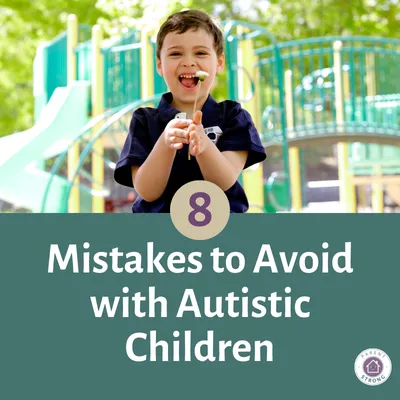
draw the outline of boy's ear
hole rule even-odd
[[[163,76],[162,72],[161,61],[157,56],[156,61],[156,67],[157,71],[160,76]]]
[[[217,62],[217,68],[216,72],[219,73],[220,73],[224,70],[225,64],[225,55],[224,53],[219,56],[218,55]]]

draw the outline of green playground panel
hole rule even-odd
[[[400,147],[373,144],[353,143],[350,147],[350,163],[349,168],[352,173],[356,175],[369,175],[377,173],[375,169],[378,165],[382,174],[400,174]]]
[[[140,71],[141,59],[140,49],[142,43],[131,43],[111,47],[103,50],[104,60],[104,107],[107,109],[115,107],[141,99],[141,75]]]
[[[385,95],[371,96],[363,98],[357,98],[346,101],[345,106],[345,117],[348,124],[356,126],[362,126],[363,124],[370,129],[374,127],[378,131],[385,131],[400,134],[400,94]],[[357,175],[373,174],[375,166],[379,165],[383,174],[398,174],[400,171],[400,148],[395,146],[386,146],[374,144],[354,143],[350,145],[350,168],[353,173]]]
[[[48,72],[46,76],[47,97],[46,102],[50,99],[54,91],[58,87],[65,87],[67,84],[67,34],[68,33],[64,32],[49,43],[47,47],[47,56],[46,54]]]
[[[168,88],[163,78],[157,73],[156,64],[156,44],[155,40],[151,40],[151,42],[153,53],[153,60],[154,80],[154,94],[160,94],[164,93],[168,91]]]
[[[141,61],[140,50],[141,46],[140,39],[140,32],[133,30],[121,37],[118,41],[114,42],[110,46],[102,48],[103,60],[104,92],[104,108],[109,109],[141,99],[141,88],[140,69]],[[90,82],[92,77],[92,46],[91,39],[77,46],[75,50],[76,56],[77,80],[85,80]]]
[[[35,83],[38,84],[43,81],[44,88],[42,88],[45,94],[43,106],[49,101],[56,88],[67,86],[67,32],[65,31],[52,40],[44,44],[40,62],[41,66],[41,71],[35,71],[34,75]],[[90,28],[86,25],[78,25],[78,42],[80,43],[86,41],[90,36]],[[39,73],[44,78],[38,76]]]
[[[131,30],[110,46],[102,49],[104,60],[104,105],[105,109],[116,107],[124,104],[128,104],[141,98],[141,51],[140,32],[136,30]]]
[[[41,112],[48,102],[57,87],[65,87],[67,84],[67,33],[63,32],[51,41],[46,43],[42,43],[38,48],[36,52],[33,65],[34,103],[34,119],[36,123],[39,119]]]
[[[82,81],[86,81],[91,82],[92,72],[91,62],[92,58],[92,44],[91,40],[88,40],[79,44],[75,49],[76,59],[76,72],[77,80]]]
[[[400,93],[400,83],[398,71],[399,71],[399,53],[400,49],[398,43],[396,51],[396,44],[393,44],[392,51],[388,53],[379,53],[375,55],[376,87],[376,93],[383,95],[389,95],[395,93]]]

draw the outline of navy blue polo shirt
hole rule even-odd
[[[202,109],[202,121],[203,127],[220,151],[231,151],[248,150],[248,156],[244,168],[265,160],[266,153],[250,115],[238,102],[228,100],[218,103],[209,95],[207,100]],[[131,167],[142,165],[167,125],[180,111],[171,106],[172,94],[167,92],[162,97],[157,108],[140,108],[134,111],[130,124],[129,131],[114,173],[114,178],[119,184],[133,188],[131,171]],[[138,196],[132,207],[133,213],[169,213],[172,198],[179,188],[189,182],[196,180],[204,180],[199,166],[194,156],[188,161],[188,145],[184,145],[176,154],[168,183],[162,196],[153,202],[148,202]],[[245,213],[249,207],[248,200],[242,187],[238,181],[225,192],[229,201],[231,213]]]

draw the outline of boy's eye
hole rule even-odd
[[[196,55],[202,56],[207,55],[209,55],[204,51],[199,51],[195,53],[197,54]],[[176,56],[180,56],[182,54],[179,52],[173,52],[168,55],[174,57]]]

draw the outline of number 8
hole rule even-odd
[[[211,202],[211,198],[207,193],[203,192],[196,192],[190,197],[189,202],[193,210],[189,214],[188,219],[190,224],[197,227],[201,227],[207,225],[211,222],[212,216],[211,212],[207,208]],[[199,221],[194,217],[199,213],[204,215],[204,221]],[[204,199],[204,205],[197,205],[197,199]]]

